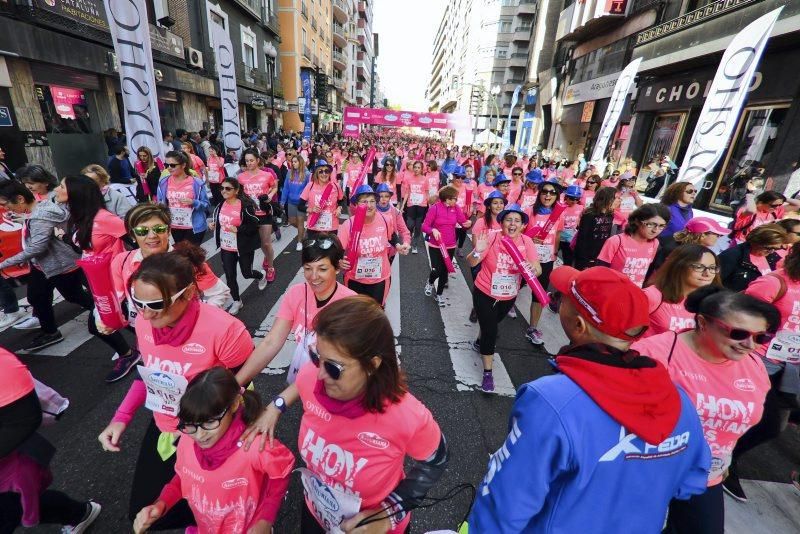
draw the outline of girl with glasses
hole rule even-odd
[[[313,213],[319,214],[316,221],[313,225],[307,225],[307,237],[316,239],[321,233],[336,232],[339,227],[339,219],[344,203],[344,194],[340,187],[331,177],[332,167],[323,160],[319,160],[314,170],[311,180],[302,191],[298,205],[298,211],[305,213],[309,219]],[[323,203],[322,196],[329,184],[331,185],[331,192]]]
[[[357,532],[360,525],[364,531],[397,534],[407,531],[411,520],[410,510],[420,503],[446,470],[449,456],[445,439],[430,411],[408,391],[405,376],[399,368],[391,324],[379,305],[366,296],[351,296],[329,305],[315,317],[313,327],[317,333],[316,345],[310,349],[312,360],[301,368],[296,381],[270,403],[265,414],[243,437],[246,449],[261,431],[264,437],[257,440],[261,448],[272,439],[278,419],[285,409],[298,401],[303,410],[298,439],[299,453],[306,467],[301,476],[305,488],[320,488],[324,491],[308,492],[309,500],[302,504],[300,531],[306,534],[326,533],[323,525],[336,524],[346,532]],[[356,459],[358,469],[328,469],[329,451],[339,450]],[[326,499],[315,497],[324,492]],[[404,463],[411,464],[404,471]]]
[[[221,367],[214,367],[199,374],[192,379],[180,401],[178,430],[182,434],[177,446],[175,475],[162,489],[156,501],[140,510],[134,521],[134,532],[143,533],[182,498],[186,499],[196,521],[199,533],[271,531],[288,488],[295,460],[291,451],[279,441],[273,447],[260,451],[254,448],[246,451],[238,445],[242,433],[260,414],[263,408],[261,399],[257,393],[241,388],[230,371]],[[242,482],[230,485],[230,479]]]
[[[272,240],[273,226],[274,221],[271,206],[271,202],[276,199],[278,188],[278,178],[274,171],[268,168],[263,170],[263,160],[255,149],[244,150],[241,163],[246,168],[237,177],[244,192],[253,202],[256,208],[255,214],[259,219],[259,234],[264,258],[262,265],[266,273],[266,281],[271,282],[275,280],[275,275]]]
[[[676,232],[683,230],[689,220],[694,217],[692,206],[695,200],[697,194],[697,190],[695,186],[689,182],[679,182],[669,185],[659,201],[670,209],[671,217],[669,223],[660,236],[662,242],[667,239],[672,237]]]
[[[780,314],[774,306],[749,295],[728,291],[712,284],[694,291],[686,297],[685,308],[697,317],[695,327],[679,332],[668,331],[636,342],[630,348],[661,362],[668,370],[673,381],[683,389],[696,406],[712,456],[711,469],[708,475],[708,487],[705,493],[693,496],[687,500],[673,500],[670,506],[666,531],[681,534],[722,534],[724,530],[724,510],[722,481],[731,462],[734,447],[747,430],[758,423],[763,414],[764,403],[770,384],[764,364],[753,351],[773,337],[780,324]],[[727,409],[731,406],[741,406],[743,409]]]
[[[524,170],[519,166],[515,166],[511,171],[511,181],[509,185],[509,194],[510,202],[519,204],[522,191],[525,185],[525,181],[523,178]]]
[[[412,173],[411,168],[412,164],[410,161],[406,166],[407,170],[399,174],[395,168],[395,160],[390,158],[385,160],[382,170],[378,172],[375,178],[375,183],[380,184],[384,183],[389,187],[392,192],[392,203],[396,205],[400,197],[400,193],[404,175]]]
[[[723,251],[719,257],[721,268],[721,279],[724,286],[732,291],[744,291],[752,281],[777,269],[782,256],[778,253],[783,250],[787,239],[787,232],[783,227],[777,224],[767,224],[758,227],[748,233],[745,242],[736,245]]]
[[[226,178],[221,185],[221,194],[224,201],[214,209],[212,231],[214,231],[216,244],[219,248],[224,272],[230,290],[233,303],[227,312],[236,316],[243,306],[240,295],[237,279],[237,262],[244,278],[258,280],[258,290],[264,290],[268,285],[263,273],[253,270],[253,262],[255,251],[260,247],[259,222],[255,205],[249,197],[245,195],[238,181],[234,178]]]
[[[678,332],[695,326],[694,314],[687,311],[684,305],[686,297],[696,289],[710,285],[721,286],[719,275],[719,265],[716,255],[705,246],[688,244],[679,246],[670,253],[665,262],[653,275],[652,284],[643,290],[649,302],[650,326],[643,337],[655,335],[668,331]]]
[[[155,502],[163,488],[174,476],[176,460],[174,442],[178,435],[180,401],[190,381],[205,370],[218,366],[236,368],[244,364],[253,350],[252,338],[243,323],[222,310],[200,302],[195,281],[195,266],[186,257],[173,252],[152,255],[145,259],[129,281],[128,294],[139,315],[135,324],[137,343],[142,356],[142,364],[138,369],[142,380],[135,380],[110,423],[98,438],[104,451],[120,452],[122,448],[121,438],[139,408],[144,404],[153,411],[153,416],[142,440],[134,474],[128,516],[133,520],[141,509]],[[152,525],[153,529],[183,528],[196,523],[186,502],[181,501]]]
[[[616,235],[606,240],[597,258],[597,264],[609,267],[626,275],[638,286],[642,287],[651,264],[656,255],[659,245],[657,237],[666,226],[670,219],[670,213],[666,206],[659,204],[645,204],[630,214],[624,233]]]
[[[167,205],[170,209],[172,234],[175,242],[187,240],[196,245],[200,245],[208,227],[207,223],[206,214],[209,204],[203,180],[190,174],[191,167],[187,155],[180,151],[171,151],[166,154],[166,165],[169,174],[160,180],[157,194],[158,202]]]
[[[583,187],[584,191],[582,197],[581,203],[587,208],[592,205],[596,192],[601,188],[600,184],[601,180],[600,176],[587,171],[585,174],[586,178]]]

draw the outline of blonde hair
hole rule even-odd
[[[104,187],[110,183],[110,176],[104,167],[100,165],[96,164],[91,164],[81,169],[81,174],[85,175],[94,174],[96,177],[95,181],[97,181],[100,188]]]

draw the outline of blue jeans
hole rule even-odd
[[[0,308],[6,313],[14,313],[18,311],[19,307],[17,299],[12,287],[6,279],[0,276]]]

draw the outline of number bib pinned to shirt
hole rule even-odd
[[[516,295],[518,290],[518,275],[512,274],[492,273],[491,294],[494,297],[512,297]]]
[[[412,205],[419,205],[422,203],[423,199],[423,194],[421,193],[417,193],[411,192],[409,198],[409,204]]]
[[[553,249],[553,245],[549,244],[537,244],[536,249],[539,263],[548,263],[552,261]]]
[[[319,217],[315,226],[319,230],[323,231],[332,230],[333,225],[332,218],[332,213],[328,211],[321,211]]]
[[[359,257],[357,263],[355,275],[355,279],[370,279],[379,280],[382,276],[382,266],[383,262],[382,258],[376,257]]]
[[[192,208],[182,207],[171,207],[170,210],[172,222],[172,226],[176,228],[192,228]]]
[[[187,389],[188,381],[184,376],[141,366],[136,367],[145,385],[147,392],[145,407],[153,411],[174,417],[178,416],[180,399]]]
[[[323,481],[307,468],[299,468],[304,491],[312,512],[324,530],[330,534],[344,534],[339,526],[344,520],[354,516],[359,512],[361,505],[361,498],[326,485]]]
[[[237,244],[237,234],[226,230],[221,230],[220,235],[220,242],[221,248],[230,251],[238,251]]]
[[[769,344],[766,353],[767,358],[788,363],[800,363],[800,334],[787,331],[779,331],[776,336]]]

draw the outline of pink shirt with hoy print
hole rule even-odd
[[[650,316],[650,326],[643,336],[643,338],[650,337],[668,331],[677,332],[695,327],[695,314],[688,312],[684,306],[685,298],[678,303],[673,303],[665,301],[660,290],[654,286],[649,286],[643,290],[648,299]]]
[[[380,213],[376,213],[372,222],[364,224],[359,240],[359,251],[356,263],[345,275],[346,280],[353,280],[365,284],[375,284],[388,279],[391,275],[391,266],[389,262],[390,239],[395,230],[393,217],[387,217]],[[339,227],[338,236],[344,249],[349,248],[352,219],[348,219]]]
[[[649,267],[655,256],[659,244],[657,240],[641,242],[626,234],[619,234],[609,238],[605,243],[598,256],[598,260],[608,263],[611,268],[625,274],[638,286],[642,287]]]
[[[501,241],[501,234],[499,233],[491,237],[487,250],[482,255],[481,267],[475,282],[475,286],[486,295],[497,300],[510,300],[516,298],[519,289],[521,274],[517,266]],[[536,246],[530,238],[523,234],[513,240],[521,254],[529,263],[534,264],[537,260]]]

